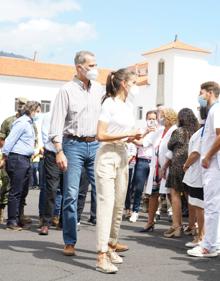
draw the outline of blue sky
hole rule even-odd
[[[27,0],[0,0],[0,50],[12,52],[31,57],[37,49],[37,60],[55,63],[71,64],[75,52],[82,49],[91,50],[96,54],[99,66],[107,68],[117,68],[133,64],[145,59],[140,55],[149,49],[156,48],[173,40],[177,33],[180,40],[186,43],[213,51],[213,53],[209,58],[210,63],[220,65],[220,2],[216,0],[188,0],[182,1],[166,0],[157,0],[153,1],[143,0],[135,1],[129,0]]]

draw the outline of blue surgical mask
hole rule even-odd
[[[164,117],[159,119],[159,123],[161,126],[165,126],[165,118]]]
[[[35,116],[32,117],[32,120],[35,122],[39,120],[40,118],[40,113],[36,113]]]
[[[198,98],[198,101],[201,107],[207,107],[208,103],[206,99],[202,98],[204,97],[200,95]]]

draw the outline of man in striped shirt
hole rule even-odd
[[[64,250],[64,255],[75,255],[75,246],[77,239],[77,200],[78,196],[81,172],[84,165],[89,181],[95,190],[94,166],[96,151],[99,145],[96,139],[96,133],[98,117],[100,112],[102,97],[104,93],[104,88],[96,80],[98,74],[95,56],[91,52],[85,51],[81,51],[76,54],[75,59],[75,65],[77,73],[73,80],[65,84],[60,90],[55,100],[51,118],[50,135],[56,150],[56,161],[59,168],[64,171],[63,217],[63,237],[65,245]]]

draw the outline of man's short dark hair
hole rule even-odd
[[[75,65],[82,64],[84,64],[86,61],[86,56],[88,56],[88,55],[93,57],[95,56],[92,52],[88,51],[80,51],[76,53],[74,60]]]
[[[151,110],[146,113],[146,117],[147,119],[150,114],[155,114],[157,119],[158,117],[158,112],[155,110]]]
[[[219,84],[213,81],[209,81],[207,82],[206,82],[202,84],[201,85],[201,90],[203,90],[203,89],[207,91],[208,92],[212,91],[217,99],[219,96],[219,90],[220,92]]]

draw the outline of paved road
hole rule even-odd
[[[37,212],[38,190],[31,190],[28,197],[28,206],[25,211],[33,217],[33,223],[31,229],[19,232],[12,232],[5,230],[3,226],[0,227],[0,281],[92,281],[118,280],[135,281],[192,281],[196,280],[209,281],[217,281],[220,277],[220,257],[209,259],[199,259],[188,257],[184,246],[185,242],[190,240],[191,238],[185,236],[179,239],[171,239],[163,238],[162,233],[168,227],[168,223],[164,217],[156,226],[155,231],[149,234],[142,234],[138,232],[144,221],[144,216],[136,223],[123,222],[120,235],[120,241],[129,245],[130,250],[124,253],[124,263],[120,265],[119,272],[113,275],[106,275],[95,271],[95,261],[96,257],[95,244],[95,227],[90,225],[86,224],[88,213],[85,212],[84,218],[85,222],[81,227],[79,234],[79,240],[77,244],[77,251],[78,255],[75,257],[67,257],[62,255],[63,244],[61,232],[51,228],[49,236],[39,236],[37,233]]]

